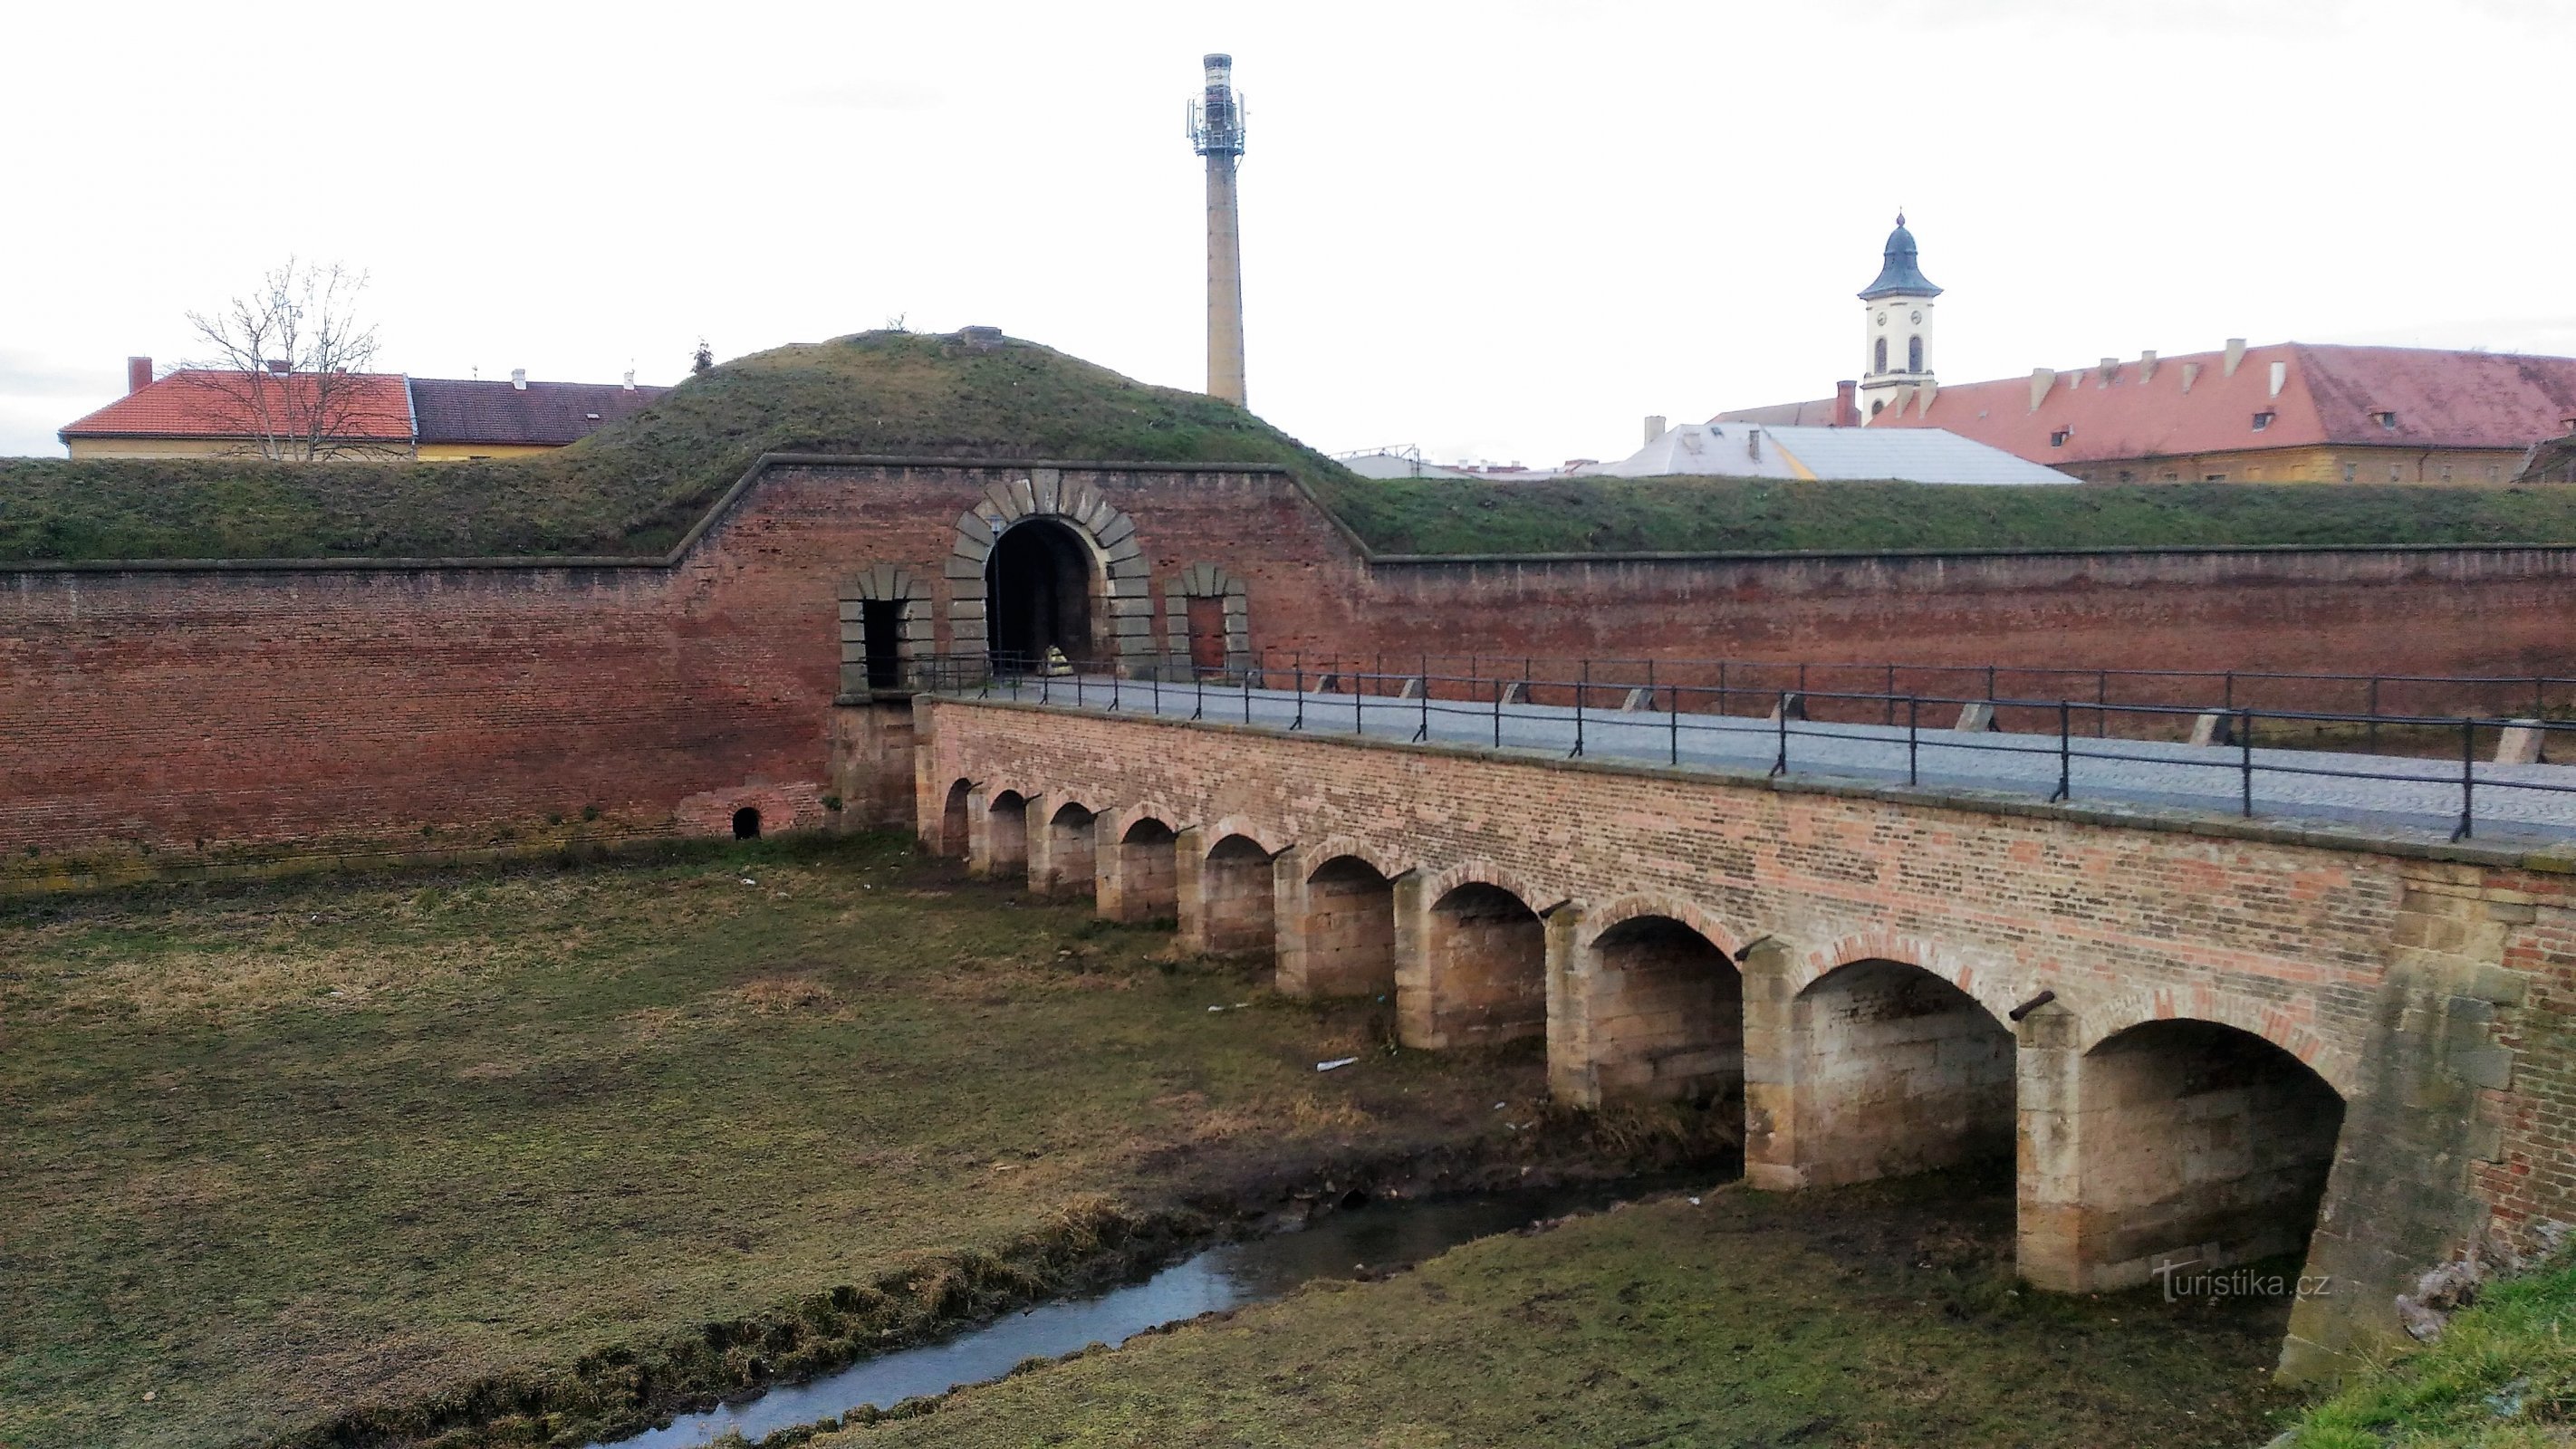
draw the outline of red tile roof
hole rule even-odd
[[[425,444],[563,445],[573,442],[650,404],[669,390],[663,387],[598,384],[530,382],[522,389],[507,381],[413,379],[410,386],[418,442]]]
[[[1893,405],[1870,425],[1942,428],[2050,465],[2240,450],[2325,445],[2515,449],[2567,432],[2576,412],[2576,358],[2290,343],[2246,349],[2232,376],[2219,352],[2158,359],[2151,372],[2137,360],[2058,374],[2034,408],[2034,379],[2017,378],[1938,388],[1928,405]]]
[[[85,416],[59,430],[62,438],[236,438],[250,436],[241,418],[245,383],[269,391],[280,416],[291,414],[291,402],[311,407],[316,381],[313,374],[244,374],[182,369]],[[412,434],[409,398],[401,375],[350,374],[346,426],[334,434],[341,441],[409,444]]]

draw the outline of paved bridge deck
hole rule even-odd
[[[1790,720],[1786,722],[1786,773],[1797,776],[2054,798],[2064,775],[2069,799],[2080,803],[2337,823],[2403,837],[2448,841],[2461,823],[2464,769],[2459,761],[2301,749],[2238,749],[2075,735],[2061,763],[2059,736]],[[1689,712],[1621,712],[1524,703],[1502,705],[1230,686],[1143,683],[1098,676],[1006,679],[954,692],[1112,713],[1191,718],[1313,733],[1446,743],[1565,756],[1580,742],[1584,756],[1735,773],[1769,773],[1782,756],[1783,725],[1768,719]],[[2543,845],[2576,839],[2576,766],[2477,763],[2469,770],[2476,839]]]

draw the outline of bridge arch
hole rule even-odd
[[[1298,842],[1303,866],[1312,873],[1338,857],[1348,857],[1365,863],[1386,880],[1391,881],[1410,872],[1415,867],[1391,852],[1364,840],[1348,835],[1332,835],[1311,843]]]
[[[970,779],[958,778],[949,787],[944,796],[935,839],[931,843],[934,854],[951,859],[964,859],[969,856],[974,785]]]
[[[1433,903],[1464,885],[1474,884],[1492,887],[1508,893],[1522,901],[1533,913],[1552,906],[1564,898],[1564,893],[1548,893],[1514,871],[1478,858],[1453,864],[1425,878],[1421,884],[1425,903]]]
[[[1692,929],[1730,957],[1742,945],[1742,936],[1711,909],[1679,897],[1650,892],[1625,895],[1596,910],[1587,911],[1582,932],[1581,943],[1589,947],[1603,935],[1626,922],[1645,916],[1667,917]]]
[[[1313,844],[1300,844],[1274,861],[1273,884],[1276,903],[1277,988],[1291,997],[1392,996],[1398,993],[1396,880],[1407,868],[1388,853],[1350,836],[1331,836]]]
[[[1265,854],[1275,856],[1295,842],[1279,827],[1239,814],[1230,814],[1202,827],[1206,840],[1213,845],[1227,836],[1241,836],[1258,845]]]
[[[1744,978],[1731,954],[1731,937],[1708,911],[1684,901],[1637,894],[1612,903],[1598,919],[1584,922],[1567,979],[1556,984],[1554,1008],[1564,1019],[1550,1021],[1551,1077],[1587,1103],[1613,1099],[1702,1100],[1741,1103],[1744,1087]],[[1559,1065],[1570,1055],[1580,1062],[1570,1074]]]
[[[2308,1249],[2341,1141],[2348,1099],[2327,1078],[2278,1043],[2243,1027],[2182,1014],[2146,1020],[2106,1034],[2056,1064],[2062,1075],[2037,1112],[2030,1138],[2036,1211],[2050,1226],[2030,1252],[2030,1274],[2042,1286],[2089,1291],[2146,1283],[2160,1273],[2194,1273]]]
[[[1997,1022],[2009,1021],[2009,1013],[2038,989],[2017,978],[2013,968],[2001,962],[1984,963],[1940,943],[1901,933],[1870,931],[1844,936],[1793,959],[1788,975],[1788,990],[1800,993],[1822,978],[1845,967],[1871,961],[1902,963],[1930,974],[1977,1001]]]
[[[1547,931],[1528,885],[1513,873],[1480,861],[1445,869],[1412,894],[1420,909],[1413,952],[1405,952],[1399,940],[1398,1001],[1400,1028],[1413,1045],[1431,1048],[1492,1044],[1545,1034],[1547,1027]],[[1414,973],[1405,971],[1407,954],[1419,962]]]
[[[1029,797],[1012,788],[1000,788],[988,795],[986,808],[985,845],[981,863],[986,874],[998,877],[1025,870],[1027,858]]]
[[[1058,793],[1042,797],[1045,817],[1042,825],[1032,822],[1031,888],[1043,894],[1075,896],[1093,893],[1096,887],[1096,812],[1075,797]]]
[[[1177,919],[1179,911],[1178,821],[1181,817],[1157,801],[1130,806],[1098,817],[1095,824],[1096,910],[1103,919],[1132,923]]]
[[[2355,1055],[2313,1031],[2308,1025],[2273,1003],[2248,999],[2210,988],[2181,991],[2160,988],[2117,990],[2088,997],[2079,1018],[2083,1025],[2076,1042],[2079,1051],[2088,1052],[2113,1036],[2155,1021],[2194,1019],[2227,1026],[2264,1040],[2311,1069],[2346,1101],[2355,1095],[2362,1084]]]
[[[1239,817],[1229,817],[1182,838],[1196,856],[1180,860],[1182,933],[1184,947],[1218,955],[1267,956],[1274,952],[1277,931],[1274,859],[1278,852]]]
[[[1748,1001],[1746,1057],[1766,1063],[1762,1080],[1747,1082],[1748,1174],[1759,1186],[1830,1186],[1968,1164],[2012,1161],[2017,1135],[2018,1042],[2002,1011],[1957,984],[1961,964],[1945,961],[1946,972],[1894,954],[1908,943],[1883,936],[1856,939],[1808,958],[1789,974],[1808,978],[1783,1000]],[[1820,961],[1853,957],[1812,972]]]

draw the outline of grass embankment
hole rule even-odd
[[[800,451],[907,455],[1276,463],[1322,479],[1342,470],[1238,407],[1198,394],[1151,386],[1029,342],[971,348],[951,336],[877,332],[753,353],[689,380],[641,413],[555,454],[497,462],[280,464],[155,460],[0,460],[0,560],[165,559],[657,554],[669,549],[762,452]]]
[[[1512,483],[1444,479],[1316,480],[1317,493],[1380,552],[1422,554],[1664,551],[1713,552],[2576,542],[2576,488],[2487,489],[2324,485],[2097,485],[2042,487],[1968,487],[1879,482],[1783,482],[1697,478],[1583,479]]]
[[[2080,1446],[2084,1449],[2252,1449],[2287,1396],[2267,1382],[2288,1308],[2284,1302],[2164,1303],[2155,1290],[2076,1300],[2022,1294],[2010,1285],[2010,1185],[1963,1195],[1960,1182],[1936,1178],[1790,1196],[1717,1189],[1695,1206],[1678,1196],[1580,1218],[1539,1234],[1484,1239],[1384,1282],[1318,1284],[1286,1299],[954,1393],[920,1417],[897,1417],[815,1440],[834,1449],[1017,1449],[1021,1446],[1370,1446],[1387,1449],[1541,1446]]]
[[[882,837],[797,851],[782,844],[664,863],[230,888],[167,888],[0,907],[0,1445],[232,1445],[285,1435],[362,1405],[536,1403],[585,1354],[588,1392],[756,1379],[834,1334],[898,1337],[1066,1267],[1046,1246],[1121,1231],[1111,1208],[1219,1199],[1343,1163],[1505,1140],[1493,1102],[1544,1095],[1535,1056],[1386,1056],[1319,1078],[1316,1059],[1367,1052],[1385,1028],[1372,1005],[1308,1008],[1267,998],[1233,970],[1165,960],[1169,933],[1096,926],[1086,905],[1043,905],[963,878]]]
[[[2478,1303],[2454,1315],[2437,1342],[2368,1371],[2300,1419],[2291,1444],[2298,1449],[2536,1449],[2576,1443],[2576,1260],[2564,1256],[2532,1273],[2489,1286]]]
[[[688,380],[650,408],[572,447],[539,457],[479,463],[283,465],[225,461],[0,459],[0,560],[169,559],[661,554],[763,453],[775,451],[1277,464],[1292,468],[1374,549],[1395,553],[1849,550],[2576,542],[2576,487],[2499,490],[2314,485],[2162,485],[2011,488],[1707,479],[1573,479],[1539,483],[1359,478],[1240,408],[1194,393],[1151,386],[1029,342],[972,347],[951,336],[874,332],[755,353]]]

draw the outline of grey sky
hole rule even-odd
[[[918,330],[988,322],[1158,383],[1203,381],[1200,174],[1180,127],[1203,50],[1231,50],[1251,121],[1243,179],[1250,400],[1258,413],[1324,449],[1416,442],[1437,458],[1618,457],[1635,447],[1637,419],[1823,395],[1859,361],[1859,303],[1893,210],[1906,206],[1942,298],[1936,366],[1951,382],[2219,345],[2226,335],[2576,352],[2576,300],[2558,289],[2576,198],[2564,185],[2559,73],[2576,40],[2576,7],[2558,3],[2213,3],[1455,4],[1102,4],[351,7],[279,0],[257,7],[16,5],[0,15],[8,226],[0,229],[0,452],[58,452],[52,430],[121,390],[124,355],[187,356],[186,310],[213,306],[289,253],[368,269],[389,370],[672,381],[701,332],[723,356],[876,326],[900,313]]]

